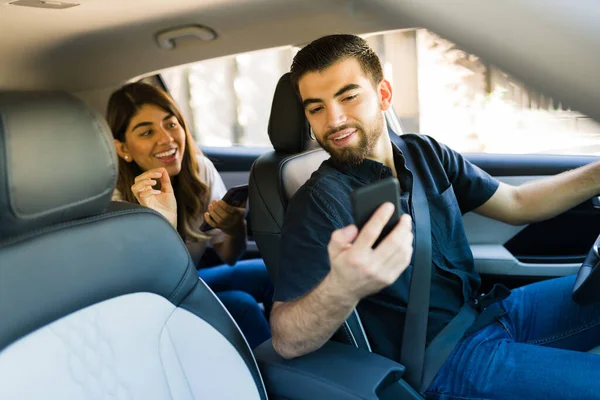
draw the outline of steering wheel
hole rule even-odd
[[[581,305],[586,305],[600,300],[600,235],[594,243],[578,272],[576,280],[573,288],[572,297],[574,301]]]

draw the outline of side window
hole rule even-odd
[[[424,29],[413,30],[371,35],[367,39],[382,60],[385,76],[392,82],[394,97],[394,107],[403,125],[405,132],[416,132],[429,135],[461,152],[510,153],[532,154],[536,153],[582,155],[600,155],[600,124],[588,117],[563,105],[558,101],[532,89],[476,56],[460,50],[452,43]]]
[[[205,146],[254,146],[271,147],[267,132],[267,127],[274,91],[278,80],[288,70],[297,49],[290,47],[284,47],[253,52],[204,61],[163,71],[161,77],[173,97],[179,105],[198,144]]]
[[[476,56],[460,50],[452,43],[424,29],[415,29],[372,34],[364,36],[381,59],[385,77],[391,82],[393,89],[393,105],[405,132],[415,132],[429,135],[461,152],[570,154],[575,155],[600,155],[600,124],[575,110],[570,110],[558,101],[533,90]],[[271,146],[266,132],[274,89],[280,76],[288,71],[298,47],[288,46],[208,60],[163,71],[160,77],[181,108],[198,143],[204,146]]]

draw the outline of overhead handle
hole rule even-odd
[[[212,29],[208,27],[200,25],[192,25],[188,26],[170,29],[160,32],[155,36],[159,47],[163,49],[174,49],[176,46],[176,40],[190,37],[199,39],[203,41],[213,41],[217,36],[216,32]]]

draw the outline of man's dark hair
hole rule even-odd
[[[322,37],[315,40],[300,50],[296,55],[293,60],[290,73],[292,83],[298,95],[299,95],[298,83],[301,77],[307,73],[315,71],[318,72],[322,71],[334,64],[345,59],[354,58],[358,61],[364,73],[371,81],[374,87],[383,79],[383,73],[381,63],[378,57],[365,40],[357,36],[349,34],[336,34]]]

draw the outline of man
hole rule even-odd
[[[352,35],[332,35],[313,41],[295,56],[291,69],[291,79],[304,106],[306,116],[316,139],[331,156],[290,201],[283,230],[281,259],[271,320],[274,347],[283,357],[292,358],[314,351],[326,342],[357,306],[374,351],[395,360],[399,359],[411,271],[412,237],[410,193],[414,176],[406,167],[403,155],[388,135],[383,114],[391,105],[392,88],[384,78],[379,60],[363,39]],[[447,147],[426,136],[402,135],[403,140],[426,177],[423,184],[428,197],[431,219],[433,269],[427,343],[454,317],[465,302],[496,304],[485,309],[455,348],[425,394],[431,398],[589,398],[600,396],[600,381],[595,378],[600,366],[600,356],[584,352],[600,344],[600,306],[579,307],[570,300],[574,277],[560,278],[535,284],[511,291],[494,290],[482,299],[479,292],[480,278],[476,272],[462,222],[462,214],[470,211],[511,224],[519,225],[551,218],[600,192],[600,162],[546,179],[516,187],[500,183]],[[353,224],[349,196],[352,189],[394,175],[400,182],[404,215],[396,227],[375,249],[370,248],[394,209],[389,203],[382,205],[359,233]]]

